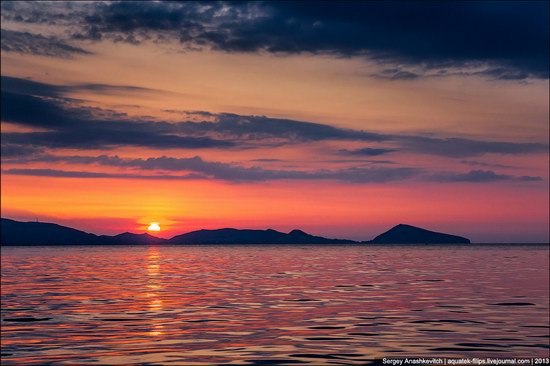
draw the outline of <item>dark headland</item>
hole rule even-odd
[[[1,218],[0,242],[2,246],[27,245],[115,245],[138,244],[277,244],[350,244],[361,243],[384,244],[455,244],[470,243],[469,239],[458,236],[435,232],[412,226],[401,224],[394,227],[388,231],[375,237],[373,240],[360,242],[352,240],[340,239],[332,239],[311,235],[299,230],[295,230],[285,233],[270,229],[264,230],[255,230],[227,228],[212,230],[199,230],[175,236],[169,239],[160,238],[147,234],[123,233],[115,236],[97,235],[52,223],[32,222],[23,222]]]

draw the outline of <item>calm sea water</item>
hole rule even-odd
[[[166,364],[189,365],[235,364],[246,365],[283,364],[362,364],[375,358],[399,356],[444,356],[549,357],[549,246],[480,246],[134,246],[2,247],[1,306],[2,365],[63,364]]]

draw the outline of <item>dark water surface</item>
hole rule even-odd
[[[244,365],[286,364],[362,364],[374,358],[401,356],[444,356],[549,357],[549,247],[521,245],[403,246],[118,246],[2,247],[1,307],[2,365],[63,364],[162,364],[195,365],[229,364]]]

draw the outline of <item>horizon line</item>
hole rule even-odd
[[[174,235],[168,238],[151,234],[148,230],[144,230],[141,232],[135,233],[137,232],[126,231],[111,235],[105,234],[98,234],[88,231],[75,228],[71,226],[62,225],[55,222],[38,221],[38,217],[35,221],[23,221],[1,216],[0,219],[5,220],[9,220],[22,223],[28,223],[51,224],[76,230],[89,234],[97,236],[108,236],[112,237],[124,234],[141,235],[145,235],[164,240],[170,240],[178,236],[200,231],[213,231],[229,229],[234,230],[240,230],[265,231],[272,230],[280,233],[289,234],[294,231],[300,231],[313,236],[320,236],[322,235],[312,234],[301,229],[296,228],[286,232],[270,228],[260,229],[254,228],[221,227],[214,229],[204,229],[204,228],[188,231]],[[543,245],[546,244],[550,245],[550,242],[540,241],[542,242],[529,241],[524,242],[472,242],[469,244],[520,244],[518,245],[527,244],[539,244]],[[331,237],[327,239],[353,241],[349,244],[362,244],[371,242],[375,237],[369,240],[360,240]],[[408,224],[400,223],[392,226],[388,231],[399,226],[408,226],[438,233],[455,236],[457,235],[434,231]]]

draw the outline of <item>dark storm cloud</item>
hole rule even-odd
[[[536,176],[515,176],[504,174],[498,174],[493,171],[487,170],[473,170],[466,173],[455,173],[435,174],[430,177],[433,180],[444,182],[462,182],[479,183],[501,181],[522,181],[526,182],[541,181],[543,178]]]
[[[486,77],[498,79],[523,79],[527,77],[548,78],[549,60],[548,50],[549,40],[549,3],[545,1],[470,2],[396,1],[380,1],[358,2],[353,1],[311,2],[136,2],[125,1],[121,2],[52,5],[14,4],[4,6],[2,15],[4,19],[26,23],[41,23],[62,25],[71,29],[74,39],[98,41],[103,39],[137,44],[145,41],[162,42],[177,39],[186,50],[206,48],[230,52],[263,52],[284,54],[323,53],[338,56],[364,56],[386,63],[421,66],[424,70],[458,68],[475,65],[485,67]],[[414,79],[417,74],[411,71],[401,71],[389,77],[397,79]]]
[[[548,144],[535,143],[487,141],[462,138],[441,138],[409,135],[387,134],[340,128],[324,124],[259,116],[251,116],[223,113],[218,114],[207,112],[188,112],[182,113],[201,117],[199,121],[184,120],[177,122],[152,121],[146,118],[131,118],[125,114],[97,108],[82,107],[77,101],[62,96],[69,86],[54,86],[22,79],[2,77],[1,112],[2,121],[40,129],[32,132],[7,132],[2,134],[2,143],[11,146],[12,152],[15,147],[48,148],[104,149],[120,146],[138,146],[160,149],[183,148],[193,149],[206,148],[235,148],[245,149],[321,141],[359,141],[392,143],[392,148],[382,147],[339,151],[347,154],[373,156],[399,151],[434,155],[453,158],[462,158],[492,153],[497,154],[523,154],[548,152]],[[109,85],[101,85],[100,88],[109,89]]]
[[[39,34],[2,29],[1,32],[1,47],[2,51],[26,54],[31,54],[43,56],[62,57],[66,58],[76,55],[81,55],[92,54],[90,52],[78,47],[73,46],[58,38]]]

